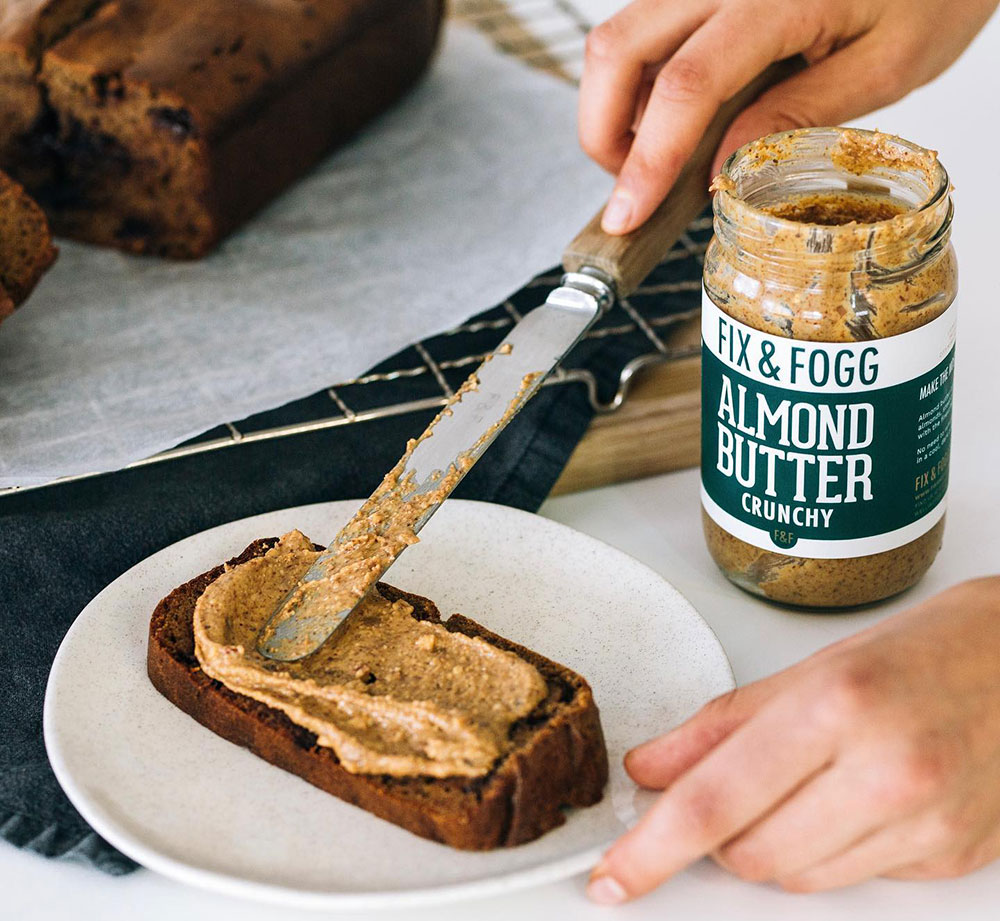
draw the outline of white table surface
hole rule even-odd
[[[821,616],[790,612],[758,602],[729,585],[717,572],[702,545],[697,504],[697,473],[686,471],[551,500],[541,512],[620,548],[659,571],[685,593],[719,635],[741,684],[771,673],[818,648],[964,578],[1000,571],[1000,531],[996,524],[1000,495],[996,466],[1000,451],[994,345],[1000,338],[1000,307],[997,294],[1000,197],[995,164],[1000,145],[1000,18],[995,17],[966,54],[948,73],[902,102],[862,121],[938,149],[954,181],[957,212],[954,237],[961,266],[961,295],[951,491],[945,548],[924,582],[903,597],[861,613]],[[644,900],[618,910],[593,907],[583,897],[583,877],[503,898],[405,913],[415,921],[438,921],[621,917],[625,919],[827,919],[967,919],[995,917],[1000,896],[1000,862],[962,880],[922,883],[878,881],[830,894],[789,895],[769,886],[742,883],[704,861]],[[44,860],[0,843],[0,916],[13,919],[142,919],[146,921],[218,921],[237,916],[243,921],[278,918],[278,909],[197,891],[145,870],[117,880],[76,865]],[[596,21],[618,5],[614,0],[576,0]],[[280,910],[282,921],[316,915]]]

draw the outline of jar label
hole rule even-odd
[[[944,515],[950,450],[956,306],[916,330],[883,339],[844,343],[812,342],[770,335],[733,320],[703,292],[702,325],[702,501],[707,514],[723,529],[755,547],[805,558],[844,559],[893,550],[927,533]]]

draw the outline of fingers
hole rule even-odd
[[[813,127],[840,124],[897,100],[911,88],[907,66],[902,56],[893,49],[891,37],[877,29],[788,79],[765,93],[734,120],[720,144],[713,166],[713,176],[719,173],[726,158],[745,143],[775,132],[801,127]]]
[[[580,140],[587,153],[620,177],[601,221],[606,233],[625,234],[643,223],[665,197],[720,105],[773,61],[800,52],[816,64],[765,94],[733,123],[720,144],[712,171],[717,172],[727,155],[749,140],[788,128],[841,123],[894,101],[942,71],[968,43],[995,5],[983,2],[944,37],[931,10],[874,9],[862,4],[802,4],[790,15],[788,5],[762,0],[692,0],[665,5],[661,0],[637,0],[590,35],[580,100]],[[649,75],[660,69],[650,87]]]
[[[844,764],[844,775],[857,789],[867,782],[868,795],[845,797],[843,790],[837,800],[845,814],[865,812],[878,818],[881,826],[846,848],[793,871],[787,862],[774,873],[781,885],[792,891],[808,892],[848,886],[878,875],[901,879],[927,879],[961,876],[1000,857],[1000,831],[995,810],[985,809],[981,789],[960,789],[951,795],[944,795],[952,786],[929,781],[936,772],[913,766],[900,770],[883,751],[870,766]],[[790,841],[789,848],[803,847],[801,842]],[[953,776],[955,771],[945,768],[944,778]],[[827,790],[827,796],[836,796],[835,790]],[[876,771],[879,767],[886,768],[880,776]]]
[[[862,839],[870,835],[892,818],[886,804],[879,801],[878,792],[865,785],[862,772],[838,762],[822,772],[758,823],[724,845],[715,856],[720,864],[743,879],[760,882],[792,877],[840,854]]]
[[[984,814],[980,803],[975,803],[977,808],[940,813],[925,820],[924,835],[930,838],[931,845],[947,842],[943,848],[937,846],[936,853],[904,866],[898,866],[881,874],[895,879],[931,879],[950,878],[965,875],[1000,858],[1000,826],[995,815]]]
[[[793,33],[797,20],[763,17],[753,4],[726,6],[693,34],[660,70],[601,223],[606,233],[624,234],[641,225],[662,201],[721,105],[773,61],[793,52],[806,38]],[[753,42],[744,39],[749,33],[755,36]]]
[[[585,68],[581,80],[579,102],[579,134],[581,146],[595,160],[606,169],[615,173],[621,167],[632,141],[632,127],[642,100],[645,70],[669,57],[710,14],[712,5],[706,0],[665,5],[659,0],[638,0],[590,32],[587,39]]]
[[[794,695],[773,702],[735,731],[686,773],[679,777],[640,822],[610,849],[592,875],[588,893],[595,901],[620,901],[642,895],[695,860],[716,849],[778,803],[828,762],[834,745],[824,726],[803,719]],[[798,726],[792,738],[788,726]]]
[[[944,854],[900,868],[890,870],[879,874],[888,878],[903,880],[924,880],[954,878],[966,875],[997,860],[999,849],[995,846],[988,849],[973,847]]]
[[[853,885],[883,874],[905,861],[906,836],[914,830],[904,825],[878,831],[843,852],[812,867],[778,879],[780,885],[788,891],[802,893],[820,891]]]
[[[783,888],[797,892],[811,892],[849,886],[877,876],[891,876],[897,878],[928,878],[959,874],[958,858],[950,855],[959,853],[949,821],[939,814],[923,813],[919,816],[878,830],[844,851],[809,868],[778,879]],[[962,867],[960,872],[968,872],[972,867]]]

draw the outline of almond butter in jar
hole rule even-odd
[[[702,506],[708,550],[724,573],[741,588],[776,601],[813,608],[854,606],[885,598],[912,586],[932,564],[942,541],[950,443],[957,265],[950,239],[952,212],[949,180],[935,153],[893,136],[851,129],[821,128],[785,132],[755,141],[731,155],[714,184],[715,235],[708,248],[704,270],[702,400]]]

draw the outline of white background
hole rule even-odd
[[[741,683],[766,675],[843,636],[963,578],[1000,571],[1000,492],[995,466],[1000,455],[994,344],[1000,336],[1000,306],[997,302],[998,187],[996,165],[1000,142],[1000,121],[996,96],[1000,80],[1000,19],[994,18],[960,62],[933,84],[858,124],[890,131],[939,150],[956,186],[955,242],[962,265],[951,495],[946,546],[924,582],[904,597],[865,612],[822,616],[790,612],[760,603],[731,587],[716,571],[701,544],[697,504],[697,473],[688,471],[551,500],[542,513],[612,543],[656,569],[686,594],[719,634]],[[878,881],[843,892],[798,897],[733,879],[704,862],[644,900],[619,910],[600,909],[585,902],[582,877],[501,899],[406,913],[416,921],[609,918],[638,919],[840,919],[966,919],[994,917],[1000,900],[1000,863],[962,880],[926,883]],[[0,915],[14,919],[85,918],[172,921],[293,919],[313,917],[195,891],[146,871],[115,880],[88,869],[45,860],[0,844]],[[613,0],[576,0],[596,20],[617,5]]]

